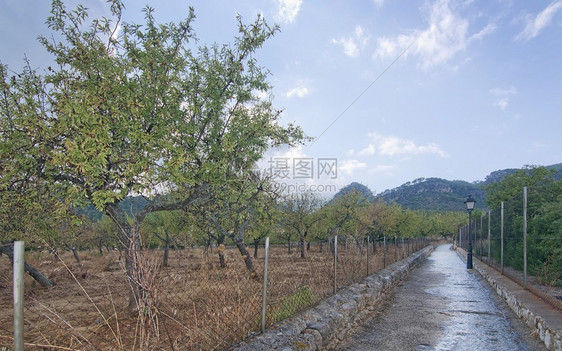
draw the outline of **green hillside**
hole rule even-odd
[[[482,181],[471,183],[460,180],[456,180],[452,181],[439,178],[419,178],[415,180],[404,184],[396,188],[384,191],[383,193],[377,194],[376,198],[381,199],[389,203],[394,202],[406,208],[413,209],[449,211],[465,211],[464,202],[470,193],[477,201],[477,208],[486,209],[485,194],[483,186],[500,181],[506,176],[515,172],[518,169],[505,169],[492,172]],[[562,163],[551,165],[545,167],[556,170],[555,179],[562,179]]]
[[[484,205],[485,193],[481,188],[480,185],[459,180],[451,181],[439,178],[420,178],[410,182],[406,183],[399,187],[383,192],[376,197],[380,198],[389,203],[394,202],[406,208],[417,210],[461,211],[465,210],[464,203],[468,194],[472,194],[475,199],[477,199],[479,205]]]

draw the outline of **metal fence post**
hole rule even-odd
[[[501,229],[500,234],[501,232],[500,259],[500,271],[503,276],[504,268],[504,203],[502,200],[501,205]]]
[[[386,235],[384,235],[383,238],[383,245],[384,243],[383,252],[383,268],[386,268],[386,258],[387,248]]]
[[[484,216],[480,216],[480,258],[484,257],[484,246],[482,242],[484,241]]]
[[[490,226],[492,223],[491,217],[492,217],[492,210],[488,211],[488,266],[490,265],[492,261],[491,249],[490,243],[492,240],[492,229],[491,231]]]
[[[13,291],[14,313],[14,351],[24,351],[24,317],[23,315],[24,309],[24,242],[23,241],[14,241],[13,262]]]
[[[266,320],[267,298],[268,273],[268,269],[269,249],[269,237],[266,237],[265,246],[265,254],[264,277],[264,284],[263,295],[262,318],[262,333],[265,333]]]
[[[524,200],[523,209],[523,219],[524,221],[523,226],[523,230],[524,262],[524,288],[526,288],[527,284],[527,198],[527,188],[526,185],[523,189],[523,202]]]
[[[369,276],[369,259],[370,243],[369,236],[367,236],[367,248],[366,252],[367,256],[367,276]]]
[[[337,266],[338,246],[338,235],[335,235],[334,240],[334,294],[336,294],[337,290]]]

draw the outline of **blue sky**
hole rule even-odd
[[[177,21],[186,17],[188,5],[194,6],[197,17],[194,26],[202,43],[229,43],[236,33],[236,14],[241,14],[247,23],[261,13],[268,22],[281,25],[281,31],[256,54],[259,63],[270,70],[275,106],[284,109],[282,120],[299,124],[309,136],[318,137],[315,142],[298,149],[270,151],[261,165],[279,167],[283,160],[290,168],[305,159],[314,167],[310,179],[294,179],[294,169],[290,180],[308,185],[332,184],[340,187],[354,181],[364,184],[377,193],[420,177],[437,177],[470,181],[481,180],[492,171],[505,168],[519,168],[527,164],[546,165],[562,162],[562,0],[364,0],[358,1],[282,0],[212,0],[190,1],[161,0],[150,1],[159,22]],[[36,35],[48,33],[44,22],[49,10],[49,1],[25,0],[0,0],[0,60],[17,71],[25,53],[35,68],[45,68],[49,58],[37,43]],[[125,20],[142,24],[144,1],[126,1]],[[337,160],[337,175],[320,175],[320,164],[324,159]],[[96,15],[109,15],[104,1],[82,1]],[[67,1],[71,6],[79,1]]]

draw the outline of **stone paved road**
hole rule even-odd
[[[459,350],[482,351],[525,350],[542,351],[546,349],[540,340],[530,335],[531,331],[509,308],[496,294],[475,270],[467,270],[465,264],[448,245],[441,245],[419,267],[412,271],[407,279],[396,289],[395,294],[384,302],[379,312],[345,339],[336,349],[342,351],[382,350],[386,351],[429,350]]]

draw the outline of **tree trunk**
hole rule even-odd
[[[238,249],[241,254],[247,269],[250,273],[250,276],[255,279],[259,278],[258,274],[255,269],[252,259],[247,250],[246,246],[241,238],[235,237],[233,240]]]
[[[300,238],[300,244],[301,258],[305,259],[305,238],[306,237],[302,236]]]
[[[357,237],[355,238],[357,247],[358,247],[360,256],[362,256],[363,252],[363,242],[361,238],[357,238]],[[367,251],[369,248],[370,247],[367,247]]]
[[[217,249],[219,257],[219,264],[221,268],[226,268],[227,266],[225,257],[224,253],[225,249],[225,247],[222,243]]]
[[[24,260],[24,270],[35,280],[43,287],[52,287],[56,284],[50,280],[37,270],[26,262]],[[13,265],[13,246],[8,245],[4,246],[0,245],[0,251],[6,254],[10,260]]]
[[[168,262],[170,246],[170,238],[168,230],[165,230],[165,247],[163,261],[163,265],[167,267],[168,266]]]
[[[26,272],[38,282],[41,286],[46,287],[52,287],[56,284],[26,262],[24,262],[24,268]]]
[[[128,282],[130,287],[129,292],[129,302],[128,304],[130,309],[135,309],[140,301],[142,292],[143,275],[141,274],[138,260],[139,258],[140,242],[128,221],[125,212],[118,206],[120,205],[114,203],[106,206],[106,213],[116,224],[120,231],[119,244],[119,251],[125,253],[125,266]]]
[[[253,257],[256,259],[258,258],[258,251],[260,239],[254,239],[254,253]]]
[[[227,264],[226,263],[225,255],[224,253],[226,248],[224,244],[225,235],[221,234],[218,234],[220,235],[216,238],[217,244],[217,251],[219,258],[219,264],[221,268],[226,268]]]
[[[80,263],[81,262],[77,251],[76,244],[73,243],[72,248],[71,246],[71,250],[75,259],[78,262],[76,263]]]
[[[334,254],[335,256],[335,247],[334,236],[330,235],[328,241],[329,239],[329,244],[330,250],[333,256]]]

